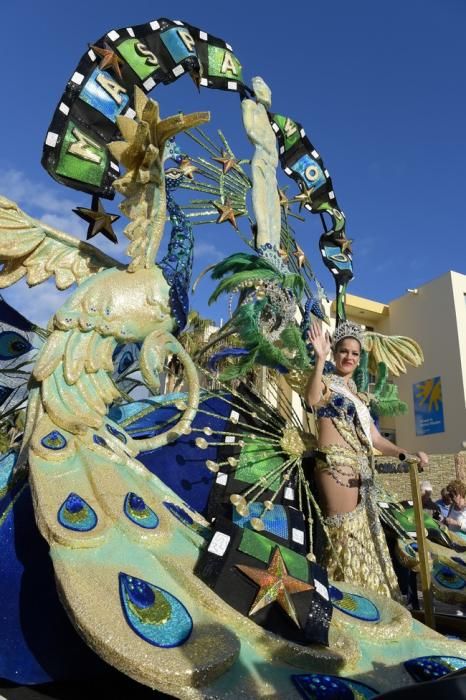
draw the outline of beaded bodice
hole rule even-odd
[[[356,388],[352,380],[347,384],[337,375],[326,375],[323,379],[326,389],[324,397],[325,403],[316,409],[316,418],[330,418],[335,427],[346,442],[357,452],[362,447],[369,452],[372,448],[372,443],[370,431],[371,425],[371,417],[367,406],[361,398],[355,394]]]

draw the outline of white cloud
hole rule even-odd
[[[204,241],[195,242],[194,247],[194,254],[196,259],[203,258],[210,258],[211,261],[214,262],[223,258],[224,254],[212,244]]]
[[[49,188],[40,183],[32,182],[23,172],[13,169],[0,172],[0,193],[5,196],[19,203],[23,208],[34,207],[44,212],[51,213],[61,214],[70,212],[76,205],[76,201],[58,196]]]
[[[59,307],[63,305],[72,289],[61,292],[57,289],[52,281],[48,281],[32,288],[29,288],[23,279],[10,288],[4,290],[0,290],[1,294],[7,302],[21,313],[30,321],[45,328],[48,321]]]
[[[71,235],[75,235],[81,238],[86,233],[86,223],[73,215],[68,216],[54,213],[45,213],[39,220],[49,225]]]

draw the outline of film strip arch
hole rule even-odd
[[[135,117],[134,91],[136,86],[147,94],[160,84],[170,84],[187,73],[199,87],[234,92],[242,98],[254,94],[244,81],[242,65],[227,42],[185,22],[161,18],[144,24],[112,30],[96,41],[82,57],[68,82],[46,134],[42,163],[47,172],[61,184],[98,197],[112,199],[114,195],[113,183],[120,175],[120,167],[110,154],[107,144],[121,138],[117,123],[118,116]],[[351,242],[345,235],[345,217],[338,204],[330,176],[318,151],[311,142],[300,124],[285,116],[269,113],[269,119],[277,138],[282,171],[297,183],[300,192],[290,201],[299,202],[300,208],[321,216],[324,231],[319,244],[323,261],[335,279],[337,294],[337,322],[345,319],[344,303],[347,285],[353,276]],[[331,226],[327,227],[324,215],[330,216]]]

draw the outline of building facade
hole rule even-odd
[[[466,447],[466,275],[454,272],[449,272],[387,304],[383,304],[352,295],[347,296],[347,312],[348,318],[378,332],[388,335],[402,335],[411,337],[417,341],[423,349],[425,360],[419,368],[410,367],[405,375],[392,378],[398,387],[400,398],[408,404],[408,414],[394,418],[384,418],[379,427],[388,437],[407,449],[414,451],[422,450],[430,454],[455,453]]]

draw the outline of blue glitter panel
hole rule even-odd
[[[183,40],[182,35],[185,34],[190,36],[188,30],[182,27],[177,28],[172,28],[160,34],[160,37],[173,59],[177,63],[190,56],[194,56],[195,52],[189,49],[187,44]]]
[[[326,178],[319,164],[307,154],[306,154],[290,166],[292,170],[300,175],[303,179],[307,187],[317,189],[326,183]]]
[[[119,116],[126,107],[129,101],[129,95],[119,85],[111,74],[96,68],[91,75],[80,93],[80,99],[87,103],[103,114],[111,121],[116,122],[116,117]]]
[[[97,515],[90,505],[76,493],[70,493],[60,508],[57,515],[58,522],[65,528],[75,531],[83,532],[92,530],[97,525]]]
[[[163,589],[143,580],[120,572],[119,579],[120,600],[125,617],[128,624],[134,632],[148,643],[158,647],[170,648],[182,645],[190,636],[193,625],[191,616],[183,604],[174,596]]]
[[[281,505],[274,505],[273,509],[269,510],[265,510],[262,503],[252,503],[249,507],[249,516],[240,516],[233,508],[233,522],[240,527],[255,530],[250,523],[251,518],[260,518],[264,512],[264,515],[261,519],[265,527],[265,531],[275,535],[287,541],[289,532],[287,516],[285,508]]]
[[[49,433],[41,439],[41,443],[45,448],[57,451],[65,448],[67,444],[66,438],[58,431],[54,430]]]
[[[0,360],[7,361],[19,357],[33,349],[33,347],[26,337],[14,331],[4,331],[0,333]]]
[[[360,620],[367,622],[378,622],[380,619],[380,612],[374,603],[365,597],[352,593],[344,592],[333,586],[329,587],[330,598],[334,607],[344,613]]]
[[[369,700],[378,696],[379,692],[367,685],[351,679],[341,678],[336,676],[313,673],[300,675],[292,675],[291,678],[302,698],[306,700]]]
[[[115,437],[123,443],[126,444],[127,442],[127,437],[122,432],[115,428],[110,424],[106,424],[106,428],[111,435]]]
[[[462,590],[466,587],[466,583],[465,579],[448,566],[436,561],[431,572],[435,582],[446,588],[453,590]]]
[[[416,682],[421,682],[436,679],[458,670],[466,668],[466,659],[460,657],[440,656],[426,656],[407,660],[404,663],[405,668]]]
[[[146,504],[143,499],[133,492],[129,492],[125,497],[123,510],[125,514],[132,522],[141,527],[147,529],[155,529],[159,524],[159,519],[155,512],[148,506]]]

